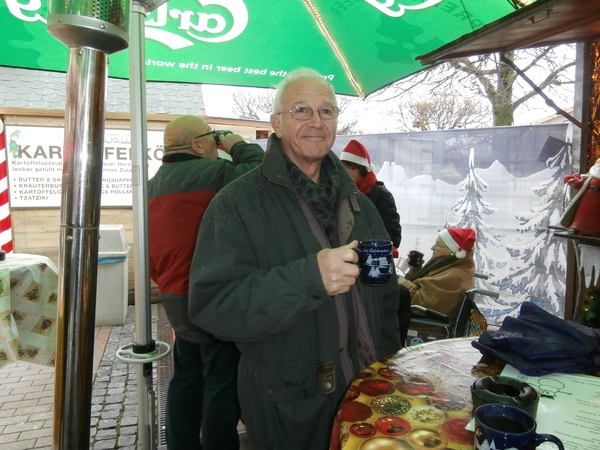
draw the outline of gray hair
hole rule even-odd
[[[334,105],[337,106],[337,100],[335,95],[335,91],[332,84],[326,81],[324,76],[323,76],[313,69],[307,68],[301,68],[290,72],[284,77],[284,79],[275,86],[276,92],[273,101],[273,114],[280,112],[283,107],[282,102],[282,98],[291,83],[299,79],[306,78],[313,79],[317,79],[323,83],[331,93],[332,97],[334,100]]]

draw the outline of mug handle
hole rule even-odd
[[[547,434],[536,434],[536,448],[541,444],[544,442],[551,442],[555,444],[558,448],[560,450],[564,450],[564,446],[559,438],[553,435]]]
[[[364,260],[364,252],[359,248],[352,248],[353,251],[358,254],[359,259],[357,263],[355,263],[360,265]]]

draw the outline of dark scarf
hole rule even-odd
[[[369,171],[365,177],[360,181],[357,183],[357,187],[364,195],[368,195],[377,181],[377,179],[373,171]]]
[[[308,204],[315,215],[316,218],[325,231],[327,237],[331,240],[334,229],[334,221],[336,214],[336,205],[340,181],[340,176],[336,165],[329,155],[322,159],[319,183],[317,184],[304,174],[289,158],[284,152],[283,154],[286,164],[286,168],[297,191]]]
[[[438,269],[452,264],[459,260],[453,255],[443,255],[432,258],[421,268],[415,270],[411,269],[405,278],[410,281],[425,277],[432,272]]]

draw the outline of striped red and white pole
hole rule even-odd
[[[12,253],[13,248],[11,222],[9,198],[9,190],[6,146],[5,129],[3,122],[0,119],[0,248],[8,254]]]

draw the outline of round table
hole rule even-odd
[[[330,450],[412,450],[473,449],[473,433],[464,429],[471,418],[472,408],[470,386],[477,377],[500,374],[502,367],[498,362],[483,363],[481,352],[471,346],[472,337],[441,340],[406,348],[370,365],[354,378],[339,409],[335,420]]]

